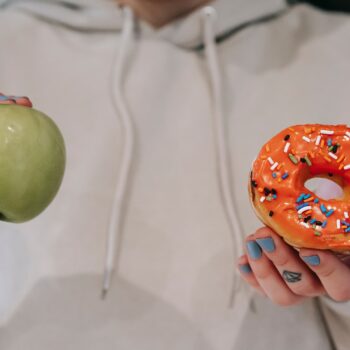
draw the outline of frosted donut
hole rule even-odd
[[[257,215],[264,224],[271,228],[288,243],[295,247],[299,247],[319,249],[328,249],[338,252],[346,252],[350,250],[350,128],[344,125],[318,125],[300,125],[287,128],[275,136],[264,145],[253,164],[250,177],[249,191],[251,202]],[[326,200],[320,198],[314,193],[306,188],[304,184],[309,179],[315,177],[329,177],[343,189],[343,197],[334,199]]]

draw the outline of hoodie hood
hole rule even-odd
[[[65,1],[59,0],[0,0],[0,7],[19,9],[47,21],[81,31],[119,31],[122,26],[122,13],[115,0],[69,0]],[[287,7],[286,0],[217,0],[212,2],[211,6],[215,8],[219,18],[215,31],[216,37],[221,37],[228,34],[233,30],[247,23],[264,18],[279,13]],[[200,17],[200,10],[198,10],[172,23],[157,30],[153,28],[145,23],[140,23],[140,28],[144,35],[160,38],[172,42],[177,45],[189,48],[197,47],[202,44],[202,31]]]

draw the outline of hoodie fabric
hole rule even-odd
[[[65,137],[67,150],[67,170],[61,190],[51,206],[37,219],[22,225],[1,224],[0,245],[0,349],[29,349],[209,349],[332,349],[334,340],[338,349],[347,349],[350,320],[347,303],[320,302],[321,307],[311,300],[300,306],[284,309],[256,296],[252,299],[243,285],[236,293],[234,307],[228,307],[232,285],[233,250],[230,229],[222,205],[222,195],[218,183],[216,145],[212,114],[214,104],[206,57],[199,48],[203,42],[203,14],[200,10],[158,31],[141,22],[132,40],[122,80],[123,96],[135,130],[133,159],[125,200],[125,208],[114,277],[108,296],[103,302],[100,297],[107,233],[125,138],[112,87],[115,58],[120,52],[121,10],[111,1],[26,1],[0,1],[0,41],[6,49],[0,52],[0,85],[3,92],[30,95],[36,108],[44,111],[55,119]],[[245,187],[251,162],[264,142],[287,125],[301,123],[346,123],[348,110],[346,83],[350,77],[349,51],[344,43],[350,32],[348,16],[326,14],[304,5],[288,9],[282,1],[230,1],[213,2],[218,14],[216,33],[221,42],[217,47],[225,90],[225,112],[234,192],[244,233],[248,234],[259,226],[250,207]],[[235,32],[247,23],[253,24]]]

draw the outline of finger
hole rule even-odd
[[[326,291],[331,298],[337,301],[346,301],[350,299],[350,268],[346,265],[330,251],[319,251],[307,249],[302,249],[299,253],[301,257],[307,264],[318,276]]]
[[[282,238],[281,238],[270,229],[265,226],[257,231],[254,237],[259,246],[263,249],[264,253],[270,260],[278,271],[292,292],[298,295],[313,297],[323,295],[325,291],[319,279],[305,264],[300,258],[296,250],[286,244]]]
[[[32,104],[28,97],[22,96],[11,96],[16,102],[16,104],[21,105],[27,107],[32,107]]]
[[[246,252],[247,250],[249,264],[259,284],[269,298],[275,303],[282,306],[287,306],[296,304],[304,298],[295,294],[288,288],[288,287],[272,263],[263,253],[259,245],[255,242],[253,234],[246,240]]]
[[[238,260],[238,268],[243,279],[253,288],[261,294],[265,296],[266,296],[265,292],[263,290],[260,286],[254,275],[254,274],[249,264],[248,259],[246,255],[242,255]]]

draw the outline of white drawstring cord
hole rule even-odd
[[[122,127],[124,134],[124,142],[119,175],[116,186],[108,231],[107,246],[102,293],[102,298],[105,297],[110,287],[113,274],[116,255],[118,251],[118,245],[120,237],[121,225],[121,220],[130,170],[132,161],[134,142],[134,132],[131,118],[129,114],[122,94],[123,76],[127,55],[132,37],[134,28],[134,16],[132,10],[127,7],[123,7],[123,26],[121,36],[121,40],[113,69],[112,79],[112,87],[111,92],[115,110],[120,117]]]
[[[219,176],[219,181],[223,204],[225,213],[227,217],[231,235],[233,247],[234,263],[237,259],[243,243],[243,233],[233,198],[232,188],[231,184],[233,180],[230,169],[229,155],[227,141],[224,115],[223,108],[224,101],[223,100],[221,72],[220,71],[215,39],[214,24],[217,14],[213,7],[208,6],[203,9],[204,25],[204,41],[207,64],[210,77],[210,82],[212,90],[213,102],[213,113],[215,125],[216,153],[218,158]],[[230,300],[230,307],[234,302],[234,296],[239,287],[237,275],[236,271],[234,270],[231,295]]]

